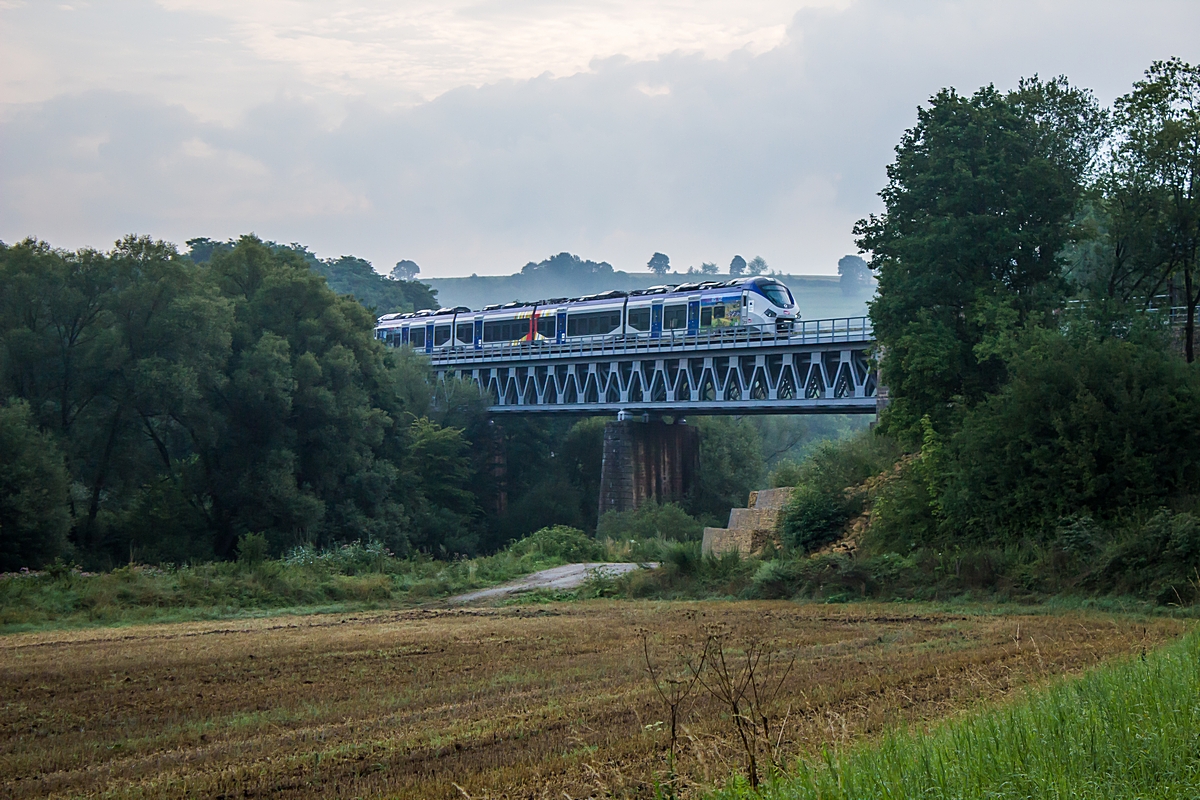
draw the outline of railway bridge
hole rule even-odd
[[[485,345],[429,354],[438,381],[457,376],[475,382],[492,400],[489,410],[494,414],[617,414],[623,417],[653,415],[876,413],[878,390],[868,356],[873,339],[869,318],[862,317],[799,321],[788,332],[767,332],[746,328],[714,328],[707,332],[664,331],[660,337],[576,337],[560,343],[548,340]]]
[[[660,337],[577,337],[561,342],[547,340],[484,345],[429,353],[437,382],[458,378],[474,382],[491,400],[489,411],[500,421],[506,415],[535,414],[615,415],[617,420],[606,425],[599,511],[629,510],[650,499],[660,502],[682,499],[691,491],[699,457],[698,430],[685,424],[687,415],[758,414],[874,414],[884,399],[868,356],[874,340],[868,317],[798,321],[789,331],[772,332],[745,328],[715,328],[705,332],[664,331]]]

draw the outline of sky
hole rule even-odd
[[[1192,0],[1109,0],[914,2],[903,0],[561,0],[345,0],[118,0],[56,3],[0,0],[0,239],[10,243],[33,235],[61,248],[107,247],[128,232],[179,242],[201,235],[220,240],[252,232],[267,240],[304,243],[322,257],[357,254],[385,273],[400,259],[415,260],[423,277],[506,273],[564,250],[629,271],[643,270],[654,251],[667,253],[676,269],[760,255],[779,272],[833,274],[839,257],[854,252],[853,222],[882,208],[878,198],[896,142],[916,118],[916,108],[944,86],[968,93],[990,83],[1007,90],[1023,76],[1064,74],[1107,104],[1131,87],[1151,61],[1172,56],[1200,62],[1200,4]]]

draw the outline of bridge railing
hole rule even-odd
[[[873,331],[868,316],[798,321],[787,331],[773,331],[744,327],[713,328],[693,335],[681,330],[663,331],[659,338],[651,338],[650,333],[617,337],[605,336],[573,337],[561,343],[552,340],[494,343],[484,344],[479,350],[469,346],[457,346],[448,350],[434,351],[430,356],[433,364],[439,365],[534,359],[655,354],[744,348],[749,347],[810,345],[840,343],[865,344],[873,340]]]

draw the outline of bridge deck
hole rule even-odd
[[[805,321],[786,334],[731,328],[690,335],[680,331],[665,332],[660,339],[646,336],[620,338],[598,337],[561,342],[545,341],[497,344],[432,354],[431,361],[440,383],[458,376],[474,382],[494,400],[489,410],[495,413],[615,414],[772,414],[875,413],[877,385],[868,354],[873,341],[869,319],[857,318]]]

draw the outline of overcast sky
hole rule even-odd
[[[654,250],[666,252],[676,268],[759,255],[784,272],[833,273],[839,256],[854,251],[852,223],[875,210],[895,144],[922,102],[943,86],[969,92],[989,82],[1008,89],[1023,75],[1066,75],[1107,103],[1128,89],[1151,61],[1175,55],[1200,62],[1200,4],[1194,1],[904,2],[897,0],[591,0],[582,3],[541,0],[346,0],[119,0],[59,3],[0,0],[0,238],[10,243],[32,234],[60,247],[107,246],[125,232],[138,232],[178,242],[198,235],[222,239],[248,232],[279,241],[306,243],[321,256],[360,255],[385,272],[402,257],[419,262],[423,276],[506,273],[562,250],[640,271]]]

